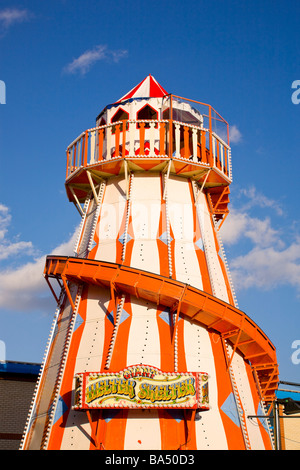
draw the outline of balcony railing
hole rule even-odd
[[[167,95],[163,105],[164,109],[162,114],[168,119],[138,120],[124,120],[89,129],[84,132],[67,147],[67,178],[78,168],[114,158],[157,157],[181,158],[219,170],[230,181],[232,180],[231,159],[231,154],[228,137],[228,124],[211,106],[172,95]],[[185,122],[185,116],[192,115],[185,110],[194,110],[198,117],[193,124]]]
[[[89,129],[84,132],[67,147],[67,178],[77,169],[92,164],[117,157],[139,157],[143,156],[152,157],[166,156],[176,158],[182,158],[216,168],[231,180],[231,156],[230,147],[215,133],[205,128],[176,121],[164,120],[127,120]]]

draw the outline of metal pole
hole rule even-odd
[[[274,430],[275,434],[276,450],[281,450],[280,433],[280,426],[279,415],[278,404],[276,400],[274,403]]]
[[[172,158],[173,150],[173,101],[172,94],[170,94],[170,109],[169,132],[169,158]]]
[[[300,388],[300,384],[298,383],[284,381],[280,381],[279,384],[282,384],[294,386],[299,386]]]

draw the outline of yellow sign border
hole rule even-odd
[[[75,398],[73,408],[78,410],[82,409],[125,408],[144,408],[158,409],[165,408],[200,409],[209,409],[208,388],[208,374],[201,372],[164,372],[154,367],[145,365],[134,365],[117,372],[87,372],[75,374]]]

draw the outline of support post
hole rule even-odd
[[[89,171],[87,171],[87,174],[89,181],[94,197],[95,200],[98,206],[98,198],[95,188],[92,178],[92,177]]]
[[[167,188],[167,185],[169,177],[171,166],[172,160],[170,159],[168,163],[167,172],[165,183],[163,195],[163,199],[165,199],[166,192]]]
[[[81,206],[79,201],[72,187],[70,185],[69,188],[75,200],[75,202],[74,203],[81,216],[85,215],[84,214],[84,213]]]
[[[71,306],[73,312],[75,310],[75,306],[69,289],[65,275],[62,274],[61,276],[66,292],[68,298]]]

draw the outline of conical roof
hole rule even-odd
[[[121,98],[116,102],[127,100],[133,98],[143,98],[162,97],[168,94],[165,90],[157,81],[154,77],[149,74],[148,76]]]

